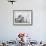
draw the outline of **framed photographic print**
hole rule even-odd
[[[32,10],[13,10],[13,24],[16,25],[32,25]]]

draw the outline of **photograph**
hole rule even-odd
[[[0,46],[46,46],[46,0],[0,0]]]
[[[13,10],[13,24],[21,24],[19,25],[28,24],[32,24],[32,19],[31,21],[32,17],[32,10]]]

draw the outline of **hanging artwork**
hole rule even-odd
[[[32,10],[13,10],[13,24],[16,25],[32,25]]]

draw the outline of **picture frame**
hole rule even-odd
[[[33,11],[31,10],[13,10],[13,25],[32,25],[33,23]]]

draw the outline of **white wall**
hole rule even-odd
[[[20,32],[25,32],[31,34],[31,38],[34,40],[41,41],[39,40],[44,40],[42,41],[46,40],[46,0],[17,0],[16,3],[15,2],[13,6],[11,3],[7,2],[7,0],[0,0],[0,40],[9,40],[13,39],[13,40],[18,36],[16,35]],[[31,26],[14,26],[13,23],[13,11],[11,10],[33,10],[33,25]]]

